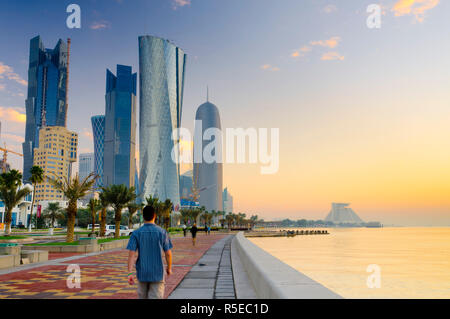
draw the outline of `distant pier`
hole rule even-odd
[[[245,237],[292,237],[300,235],[326,235],[330,233],[326,230],[288,230],[272,231],[258,230],[256,231],[247,231],[244,233]]]

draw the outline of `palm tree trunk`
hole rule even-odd
[[[120,237],[120,233],[121,215],[121,209],[117,209],[115,213],[115,237],[116,239]]]
[[[101,212],[100,234],[100,237],[104,237],[105,236],[106,224],[106,208],[103,208]]]
[[[92,233],[95,233],[95,211],[92,215]]]
[[[129,229],[132,229],[132,219],[133,215],[129,212],[129,226],[128,224]]]
[[[74,202],[69,202],[69,204],[67,210],[67,227],[66,242],[73,242],[74,235],[75,217],[76,219],[77,206],[76,201]]]
[[[32,232],[32,223],[33,209],[35,200],[36,186],[36,182],[33,186],[32,203],[30,211],[29,227],[29,232]],[[37,226],[37,219],[36,221],[36,228]]]
[[[10,235],[11,233],[11,229],[12,213],[12,209],[4,207],[6,208],[5,221],[6,222],[5,229],[5,235]]]

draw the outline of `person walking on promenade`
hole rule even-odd
[[[193,246],[195,246],[196,242],[196,236],[198,229],[196,226],[196,223],[194,223],[190,230],[191,234],[192,234]]]
[[[155,224],[156,214],[155,209],[151,206],[146,206],[143,211],[144,225],[137,230],[133,231],[127,246],[127,250],[129,250],[128,263],[128,284],[132,286],[135,282],[133,275],[133,266],[136,266],[137,290],[139,299],[162,299],[164,295],[164,268],[162,256],[162,251],[164,251],[167,265],[166,271],[167,275],[171,275],[172,271],[172,250],[173,246],[170,238],[167,232],[163,229]]]
[[[210,235],[211,228],[208,224],[207,229],[207,234]]]
[[[182,230],[183,228],[183,233],[184,237],[186,237],[187,229],[186,225],[184,224],[183,223]]]
[[[205,223],[204,231],[205,229],[205,235],[209,234],[208,233],[208,227]]]

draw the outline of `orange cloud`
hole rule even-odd
[[[269,71],[278,71],[281,69],[277,67],[275,67],[269,64],[264,64],[266,65],[262,65],[261,68],[261,69]]]
[[[26,121],[26,114],[21,113],[16,110],[16,109],[8,107],[4,107],[0,106],[0,118],[3,120],[19,123],[25,123]]]
[[[102,20],[103,21],[94,22],[91,24],[90,29],[94,30],[98,30],[105,29],[110,27],[110,23],[108,21]]]
[[[21,78],[18,74],[14,72],[13,68],[0,62],[0,79],[7,78],[10,80],[16,81],[18,83],[22,85],[27,86],[28,82]],[[4,90],[4,85],[2,85],[2,86]]]
[[[440,0],[398,0],[392,9],[396,16],[410,15],[414,15],[418,22],[423,22],[426,11],[431,10],[439,4]]]
[[[324,54],[323,54],[321,58],[321,60],[329,61],[332,60],[341,60],[341,61],[345,59],[345,57],[341,55],[337,52],[328,52]]]
[[[341,40],[341,38],[337,36],[336,36],[327,40],[311,41],[310,44],[314,46],[321,46],[330,48],[334,48],[338,45]]]
[[[192,4],[191,3],[191,0],[174,0],[172,4],[172,7],[175,11],[178,7],[182,7],[188,5]]]
[[[291,55],[291,57],[297,58],[295,57],[301,57],[305,56],[306,53],[311,51],[312,49],[312,48],[308,46],[304,46],[298,50],[294,51]]]

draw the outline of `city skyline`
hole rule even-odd
[[[366,4],[342,3],[335,1],[287,1],[281,7],[267,1],[229,2],[212,1],[204,3],[193,0],[190,5],[179,6],[174,10],[172,1],[136,2],[135,9],[116,3],[79,1],[83,14],[82,30],[70,30],[65,27],[65,6],[48,1],[5,4],[6,9],[0,15],[0,37],[11,39],[0,59],[0,110],[2,121],[2,137],[10,148],[21,153],[24,137],[28,47],[29,39],[39,34],[48,46],[60,39],[72,38],[71,77],[69,94],[68,129],[79,133],[80,153],[93,151],[89,117],[104,112],[104,70],[121,63],[138,68],[137,36],[151,33],[174,41],[190,56],[187,71],[182,125],[192,129],[196,106],[203,100],[204,87],[209,84],[214,102],[221,106],[223,127],[280,127],[280,172],[264,177],[255,165],[224,164],[224,182],[233,192],[235,210],[257,215],[266,219],[289,217],[293,218],[324,219],[331,202],[350,202],[363,220],[381,220],[384,224],[427,225],[450,225],[450,185],[449,108],[449,63],[446,57],[450,44],[446,32],[450,24],[445,16],[450,4],[438,0],[436,5],[425,7],[400,1],[383,1],[382,27],[378,30],[367,29]],[[20,160],[12,155],[8,158],[14,168],[23,169]],[[43,13],[50,19],[39,20]],[[120,50],[128,46],[133,50]]]

